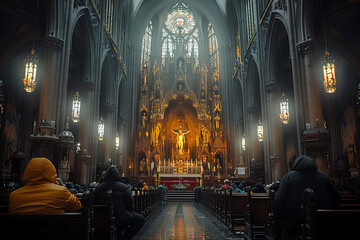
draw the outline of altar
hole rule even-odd
[[[200,185],[201,174],[172,174],[160,173],[159,176],[160,180],[160,184],[163,185],[167,186],[169,190],[193,190],[199,183]]]

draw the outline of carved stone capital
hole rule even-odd
[[[82,82],[82,85],[90,90],[94,91],[96,86],[96,83],[88,80],[86,80]]]
[[[310,40],[308,40],[297,44],[297,50],[300,55],[305,55],[310,49],[312,45],[312,41]]]
[[[62,39],[50,36],[47,36],[43,41],[43,43],[45,47],[49,47],[61,49],[63,48],[64,40],[62,40]]]
[[[268,83],[265,85],[265,89],[267,93],[269,93],[275,91],[279,91],[279,85],[275,82],[272,82]]]
[[[105,111],[108,112],[113,112],[115,109],[115,105],[113,104],[107,104],[105,107]]]

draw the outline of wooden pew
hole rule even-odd
[[[245,216],[245,232],[244,239],[265,239],[265,225],[268,220],[269,204],[269,198],[268,194],[254,193],[252,194],[248,191],[247,202],[247,208]]]
[[[38,240],[44,239],[67,240],[87,239],[83,237],[83,230],[85,223],[84,215],[80,212],[73,213],[45,214],[16,214],[0,213],[1,239],[4,240],[23,239]]]
[[[282,235],[283,227],[279,221],[275,221],[274,214],[274,200],[276,192],[274,190],[270,190],[269,193],[269,211],[268,220],[265,227],[265,239],[268,240],[280,240]]]
[[[86,193],[82,202],[82,207],[81,212],[74,212],[47,214],[36,214],[32,213],[24,214],[20,214],[0,213],[0,223],[1,229],[0,236],[2,240],[24,239],[35,240],[49,239],[62,240],[77,240],[81,239],[88,240],[90,235],[90,210],[88,202],[89,197]]]
[[[93,230],[92,236],[91,234],[91,239],[96,240],[115,240],[116,238],[116,229],[114,221],[115,221],[115,218],[113,214],[114,205],[112,195],[112,190],[109,190],[107,194],[107,204],[105,205],[93,205],[91,206],[92,210],[91,225]]]
[[[232,230],[236,232],[240,231],[243,232],[245,231],[245,220],[246,206],[247,194],[245,193],[232,193],[232,192],[231,188],[229,192],[228,191],[229,197],[229,203],[230,221],[230,225]]]
[[[328,239],[326,240],[341,239],[359,239],[360,214],[360,209],[315,209],[315,205],[314,202],[315,196],[314,192],[310,189],[304,189],[304,201],[301,207],[302,214],[303,218],[302,231],[303,239],[311,240]]]

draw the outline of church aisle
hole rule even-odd
[[[148,219],[143,227],[133,239],[168,240],[166,239],[191,240],[206,239],[210,240],[225,239],[231,240],[242,239],[233,233],[222,223],[218,220],[204,207],[194,202],[171,202],[157,211]]]

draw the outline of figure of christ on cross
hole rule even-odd
[[[178,150],[180,155],[182,155],[184,152],[185,136],[185,135],[189,133],[188,129],[183,132],[181,125],[180,128],[177,130],[172,130],[173,133],[177,134],[177,141],[176,146]]]

